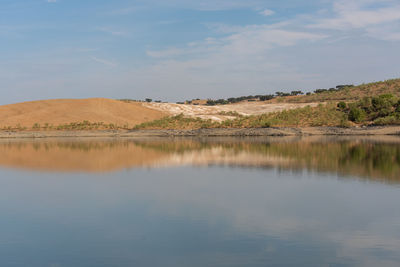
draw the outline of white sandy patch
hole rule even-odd
[[[263,102],[242,102],[242,103],[223,105],[210,106],[166,103],[143,103],[144,106],[173,115],[183,114],[189,117],[198,117],[204,119],[210,119],[214,121],[221,121],[234,118],[234,116],[221,115],[220,112],[236,112],[244,116],[264,114],[274,112],[299,108],[307,106],[314,107],[321,103],[272,103],[274,104]]]

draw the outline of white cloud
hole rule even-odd
[[[260,12],[260,14],[264,16],[270,16],[276,13],[274,11],[269,9],[266,9]]]
[[[59,0],[47,0],[48,3],[55,3]]]

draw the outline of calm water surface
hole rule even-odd
[[[400,266],[400,138],[388,137],[380,140],[367,139],[297,138],[211,139],[78,140],[0,141],[0,266]]]

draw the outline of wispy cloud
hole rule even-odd
[[[47,0],[48,3],[54,3],[58,2],[58,0]]]
[[[111,61],[96,57],[93,56],[90,58],[96,62],[112,67],[116,67],[117,65],[116,63]]]
[[[147,51],[147,55],[157,58],[180,56],[181,55],[190,55],[210,53],[224,53],[234,55],[245,55],[256,54],[261,55],[267,50],[278,47],[292,46],[303,41],[311,41],[311,42],[327,38],[327,35],[302,31],[287,30],[275,25],[250,25],[245,27],[235,27],[225,31],[231,33],[227,36],[216,38],[207,38],[200,42],[195,42],[189,43],[185,48],[169,48],[165,50],[153,51]]]
[[[274,11],[269,9],[266,9],[260,12],[259,13],[264,16],[270,16],[276,13]]]
[[[147,51],[147,55],[156,59],[156,63],[151,67],[133,75],[143,80],[147,77],[157,77],[158,81],[152,81],[152,87],[164,88],[166,84],[173,84],[179,88],[191,87],[195,90],[202,88],[212,95],[214,90],[220,91],[216,88],[224,88],[228,87],[234,90],[241,90],[238,88],[259,88],[266,85],[277,86],[279,79],[291,84],[296,80],[314,79],[310,76],[307,78],[285,63],[273,59],[275,51],[296,45],[301,43],[308,44],[327,38],[324,34],[286,29],[282,26],[272,25],[250,25],[243,27],[230,28],[230,33],[218,38],[207,38],[202,41],[190,43],[183,47],[170,48],[156,51]]]
[[[332,30],[347,31],[356,29],[365,31],[366,34],[374,38],[390,40],[391,39],[398,39],[400,33],[399,29],[400,23],[400,5],[397,1],[385,0],[337,0],[333,3],[332,10],[333,15],[329,18],[325,18],[317,19],[307,26],[310,28],[325,30]]]

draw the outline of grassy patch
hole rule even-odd
[[[234,121],[236,126],[251,127],[295,127],[318,126],[341,126],[344,114],[344,113],[337,108],[336,105],[332,104],[322,105],[322,104],[315,107],[306,106],[307,107],[260,115],[247,117],[243,119],[237,119]]]

